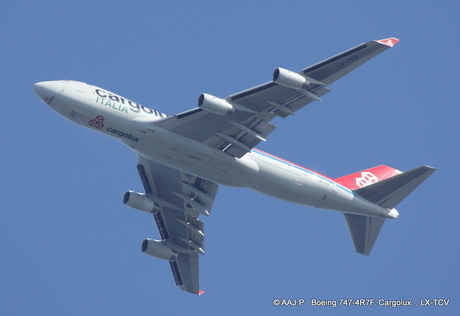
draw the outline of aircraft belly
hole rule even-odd
[[[255,155],[251,155],[259,166],[259,171],[256,178],[249,185],[250,188],[261,193],[283,200],[298,204],[306,205],[315,207],[322,203],[322,198],[324,195],[325,190],[320,183],[317,183],[315,177],[310,175],[304,174],[297,172],[288,166],[285,166],[275,161],[268,160]]]
[[[259,171],[257,175],[248,186],[249,188],[266,195],[293,203],[312,207],[349,213],[380,217],[384,217],[388,212],[388,210],[354,195],[351,191],[330,180],[326,179],[319,175],[312,173],[302,173],[298,169],[270,160],[256,156],[255,160],[259,167]]]
[[[259,172],[252,182],[248,182],[248,187],[256,191],[275,198],[293,203],[319,208],[333,210],[338,210],[350,204],[354,198],[351,191],[336,183],[312,172],[308,172],[304,171],[296,165],[289,164],[277,161],[255,153],[251,153],[250,157],[259,165]]]
[[[238,159],[222,152],[216,149],[212,149],[201,143],[159,128],[153,130],[149,130],[144,137],[145,141],[134,149],[142,155],[165,165],[182,170],[212,182],[219,184],[240,187],[245,187],[248,178],[258,172],[258,166],[250,159],[246,158]]]
[[[284,163],[256,153],[251,152],[240,158],[235,158],[216,149],[212,149],[201,143],[153,125],[151,119],[147,121],[129,121],[121,119],[119,113],[106,106],[94,106],[88,103],[87,98],[92,96],[77,90],[73,91],[68,89],[48,105],[57,112],[75,123],[99,132],[116,139],[132,148],[137,152],[153,160],[168,166],[179,169],[218,184],[237,187],[247,187],[264,194],[293,203],[326,209],[335,210],[351,213],[381,216],[382,208],[370,205],[361,199],[354,198],[352,194],[336,183],[312,172],[308,172],[294,164]]]

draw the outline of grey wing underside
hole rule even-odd
[[[204,253],[204,223],[197,217],[201,214],[209,215],[218,188],[216,184],[210,182],[176,169],[165,166],[152,161],[138,154],[138,171],[146,193],[159,207],[159,211],[153,216],[162,240],[166,241],[168,245],[179,253],[177,259],[169,262],[176,283],[182,290],[199,295],[199,255]]]
[[[234,105],[237,110],[233,115],[218,115],[196,108],[160,121],[156,124],[177,134],[191,138],[213,148],[221,150],[234,157],[241,157],[266,138],[277,127],[269,122],[277,116],[284,118],[290,115],[296,115],[297,111],[331,91],[325,87],[363,64],[378,54],[390,47],[376,41],[371,41],[355,47],[302,70],[298,73],[309,79],[311,83],[307,91],[303,93],[296,89],[286,87],[271,81],[241,92],[229,96],[226,101]]]

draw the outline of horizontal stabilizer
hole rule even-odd
[[[400,174],[356,190],[354,192],[369,201],[377,204],[385,208],[392,209],[398,204],[434,172],[437,169],[427,166],[422,166]]]
[[[367,256],[369,255],[375,242],[377,238],[381,228],[386,218],[380,218],[361,215],[349,214],[344,213],[344,215],[350,235],[352,239],[356,252]]]

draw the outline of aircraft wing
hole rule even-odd
[[[277,116],[284,118],[290,115],[296,115],[297,111],[315,100],[320,101],[320,97],[331,91],[326,87],[382,52],[396,44],[398,40],[393,38],[376,41],[371,41],[357,46],[304,69],[293,76],[299,75],[308,80],[308,86],[294,87],[291,83],[271,81],[232,95],[224,100],[213,98],[231,105],[235,110],[233,114],[223,115],[216,114],[201,108],[196,108],[165,119],[157,122],[156,124],[173,132],[193,139],[203,143],[212,148],[216,148],[223,151],[232,156],[240,158],[260,142],[277,127],[269,122]],[[274,78],[281,74],[278,68],[274,74]]]
[[[178,170],[161,165],[138,154],[138,171],[146,193],[159,207],[159,211],[153,215],[161,238],[168,246],[178,252],[178,258],[174,261],[169,261],[175,282],[182,290],[196,294],[201,294],[199,287],[199,254],[204,254],[204,223],[197,218],[201,214],[209,215],[218,188],[216,184]]]

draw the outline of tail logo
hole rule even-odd
[[[378,178],[373,173],[369,172],[361,172],[361,177],[356,178],[356,185],[361,188],[372,184],[378,182]]]
[[[100,115],[96,117],[96,118],[89,121],[89,125],[92,126],[96,127],[98,129],[102,129],[104,126],[103,122],[104,120],[103,116]]]

